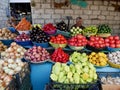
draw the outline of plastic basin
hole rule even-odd
[[[52,47],[57,48],[62,47],[60,48],[64,48],[68,45],[66,44],[57,44],[50,42],[49,42]]]
[[[3,44],[9,46],[13,41],[14,43],[14,40],[0,40],[1,41],[2,41]]]
[[[26,33],[24,34],[29,34],[29,30],[25,31],[19,31],[18,30],[19,34]]]
[[[40,46],[44,48],[48,48],[49,47],[49,43],[48,42],[44,43],[40,43],[34,42],[32,43],[36,46]]]
[[[15,41],[16,43],[22,46],[32,46],[33,45],[31,41]]]

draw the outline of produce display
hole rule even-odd
[[[109,77],[102,77],[101,80],[102,83],[108,85],[108,84],[113,85],[120,85],[120,77],[113,77],[107,76]]]
[[[112,30],[111,29],[108,25],[104,24],[102,24],[98,26],[98,33],[97,31],[98,34],[111,33]]]
[[[116,48],[120,48],[120,40],[119,36],[115,35],[117,36],[110,36],[105,39],[105,43],[107,47]]]
[[[38,63],[43,62],[49,59],[50,59],[50,55],[45,48],[43,48],[39,46],[38,47],[36,46],[33,47],[27,50],[27,52],[25,54],[25,59],[28,60],[33,63]]]
[[[82,34],[82,29],[78,27],[74,28],[76,27],[72,27],[70,30],[71,37],[72,36],[76,36],[78,34]]]
[[[6,74],[11,75],[13,75],[20,72],[26,65],[27,63],[21,61],[21,59],[15,59],[17,60],[9,59],[3,59],[5,60],[0,60],[0,66]]]
[[[23,33],[19,35],[15,38],[15,41],[20,41],[25,42],[26,41],[30,41],[30,39],[29,35],[28,35],[24,33]]]
[[[106,47],[105,42],[105,40],[101,37],[95,36],[91,36],[89,42],[88,40],[88,45],[95,48],[99,48],[98,49]]]
[[[6,50],[7,48],[6,44],[5,46],[0,40],[0,52],[2,52]]]
[[[86,37],[81,35],[82,34],[78,34],[78,35],[72,37],[68,40],[68,44],[72,46],[80,47],[81,46],[86,46],[87,45],[87,41]]]
[[[47,36],[45,32],[36,27],[37,28],[33,28],[30,32],[30,38],[33,42],[42,43],[49,42],[49,36]]]
[[[120,51],[115,51],[117,52],[112,52],[108,54],[109,61],[115,64],[119,64],[120,66]]]
[[[57,50],[56,48],[54,52],[51,56],[51,60],[54,62],[59,62],[64,63],[68,62],[69,58],[69,55],[65,53],[62,49],[63,48],[58,48]]]
[[[18,25],[14,28],[16,28],[16,30],[21,31],[26,31],[30,30],[31,26],[30,22],[25,19],[27,18],[22,18]]]
[[[77,27],[72,27],[69,31],[67,25],[64,21],[58,22],[55,27],[52,23],[45,24],[42,28],[42,25],[38,24],[34,24],[33,27],[30,22],[25,19],[27,18],[22,18],[18,25],[14,28],[21,34],[17,36],[17,35],[13,33],[9,30],[5,28],[0,29],[0,52],[1,56],[0,63],[0,90],[4,90],[7,85],[12,81],[13,77],[16,73],[18,73],[29,64],[22,62],[23,57],[26,61],[27,61],[35,64],[40,63],[44,66],[44,62],[48,61],[52,63],[53,64],[51,73],[50,77],[53,82],[53,86],[54,88],[54,83],[66,85],[75,85],[80,84],[78,85],[85,84],[86,85],[90,84],[97,83],[98,77],[96,72],[96,68],[98,69],[104,68],[106,69],[108,65],[114,68],[120,68],[120,39],[118,35],[114,36],[110,36],[112,31],[111,29],[108,25],[104,24],[99,25],[98,27],[94,26],[89,26],[85,28],[82,30],[81,28]],[[106,77],[103,75],[104,76],[100,79],[102,83],[108,85],[108,84],[115,85],[120,85],[120,77],[110,77],[112,76]],[[36,45],[32,47],[27,50],[21,46],[25,46],[23,45],[22,45],[17,42],[28,42],[23,44],[33,45]],[[72,49],[70,52],[74,51],[71,55],[67,54],[63,49],[69,52],[67,48],[64,48],[68,45],[70,49]],[[54,52],[50,55],[50,53],[44,48],[50,49],[52,52],[52,49],[55,48]],[[10,42],[11,44],[7,49],[7,45],[2,41]],[[77,87],[71,89],[80,90],[79,86]],[[53,48],[48,48],[49,44],[53,47]],[[110,53],[106,54],[105,55],[105,51]],[[81,87],[84,88],[88,88],[88,86],[86,87]],[[91,50],[91,53],[87,52]],[[104,50],[104,53],[99,51],[103,51]],[[69,89],[65,89],[63,90],[67,90]],[[82,50],[79,52],[77,51]],[[15,42],[12,41],[14,40]],[[45,72],[40,72],[43,73]]]
[[[9,30],[5,28],[1,28],[3,29],[0,29],[0,40],[13,40],[17,35],[13,33]]]
[[[60,34],[56,35],[58,36],[51,36],[50,41],[51,42],[57,44],[67,44],[67,41],[65,37]]]
[[[1,57],[4,58],[15,59],[13,60],[18,59],[19,59],[23,58],[24,54],[26,51],[22,46],[20,46],[14,42],[12,43],[11,43],[10,47],[3,52],[1,52]]]
[[[92,52],[89,56],[89,60],[93,65],[100,66],[106,66],[107,64],[108,58],[106,54],[102,52],[97,52],[99,53]]]
[[[63,21],[62,21],[58,23],[57,22],[56,27],[57,29],[63,31],[67,32],[68,30],[67,31],[68,27],[67,24]]]
[[[109,58],[108,62],[110,66],[116,68],[120,68],[120,51],[115,51],[117,52],[112,52],[108,54],[108,58]]]
[[[46,32],[48,34],[54,34],[56,31],[56,27],[51,23],[47,23],[49,24],[45,24],[43,27],[44,32]]]
[[[50,76],[51,79],[56,82],[62,83],[65,84],[63,83],[70,84],[85,84],[95,82],[93,81],[97,80],[97,76],[96,71],[93,65],[88,62],[81,63],[75,64],[69,64],[71,65],[63,64],[58,62],[54,64],[52,68],[52,72]]]
[[[60,34],[59,34],[55,36],[51,36],[50,41],[51,46],[53,46],[55,48],[59,48],[59,47],[63,48],[66,47],[67,43],[67,41],[65,37]]]
[[[85,28],[85,30],[84,28],[82,32],[83,34],[84,35],[90,37],[90,36],[95,35],[97,34],[98,28],[95,26],[89,26]]]
[[[74,52],[74,53],[70,55],[70,61],[73,63],[79,63],[88,61],[88,55],[86,53],[82,53]]]
[[[8,86],[12,79],[12,76],[7,74],[2,70],[0,70],[0,90],[5,90],[6,86]]]

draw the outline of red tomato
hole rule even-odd
[[[112,36],[107,37],[111,40],[113,40],[115,38]]]
[[[89,45],[92,46],[95,44],[93,42],[89,42]]]
[[[106,37],[105,42],[109,42],[109,39],[107,38]]]
[[[97,42],[100,44],[104,43],[100,40]]]
[[[90,38],[90,41],[95,41],[95,39],[92,35]]]
[[[116,40],[119,40],[119,36],[114,36],[115,41]]]
[[[110,40],[110,43],[113,44],[115,43],[115,40]]]
[[[110,47],[115,48],[115,44],[110,44]]]
[[[99,40],[104,42],[104,40],[105,39],[101,38]]]
[[[78,43],[78,46],[82,46],[82,44],[80,43]]]
[[[99,37],[95,37],[95,40],[99,40]]]
[[[116,44],[116,48],[120,48],[120,44]]]
[[[82,43],[81,39],[80,41],[79,39],[78,43]]]
[[[100,47],[102,48],[106,45],[103,44],[101,44]]]
[[[110,44],[109,43],[105,43],[105,46],[109,47]]]
[[[116,44],[120,44],[120,40],[116,40]]]
[[[99,48],[100,48],[100,45],[99,44],[95,44],[96,47]]]
[[[77,38],[81,39],[85,36],[82,36],[80,33],[79,35],[78,33]]]

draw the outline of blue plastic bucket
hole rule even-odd
[[[44,90],[46,84],[50,82],[50,76],[53,63],[49,62],[44,62],[46,63],[36,64],[30,64],[31,68],[31,81],[33,88],[33,90]]]

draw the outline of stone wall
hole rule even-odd
[[[81,16],[83,18],[84,22],[84,26],[93,25],[97,25],[101,23],[106,23],[110,25],[110,26],[113,30],[113,34],[115,34],[120,33],[120,12],[114,11],[115,8],[110,5],[110,3],[114,3],[114,4],[118,2],[109,1],[111,2],[104,1],[104,2],[98,0],[94,1],[96,0],[86,0],[88,4],[87,8],[82,8],[78,6],[74,5],[70,5],[69,7],[64,7],[61,9],[55,9],[53,4],[54,3],[50,2],[54,0],[46,0],[46,3],[45,0],[33,0],[36,2],[36,6],[34,7],[32,7],[32,13],[33,23],[38,23],[43,24],[51,22],[51,23],[55,23],[59,21],[66,16],[72,16],[73,18],[73,20],[71,20],[71,25],[74,24],[75,20],[76,17]],[[101,20],[92,20],[95,18],[99,18]],[[120,5],[120,1],[118,4]]]
[[[7,8],[9,4],[8,3],[9,0],[0,0],[0,28],[2,28],[6,26],[7,17],[6,14],[6,8]]]

